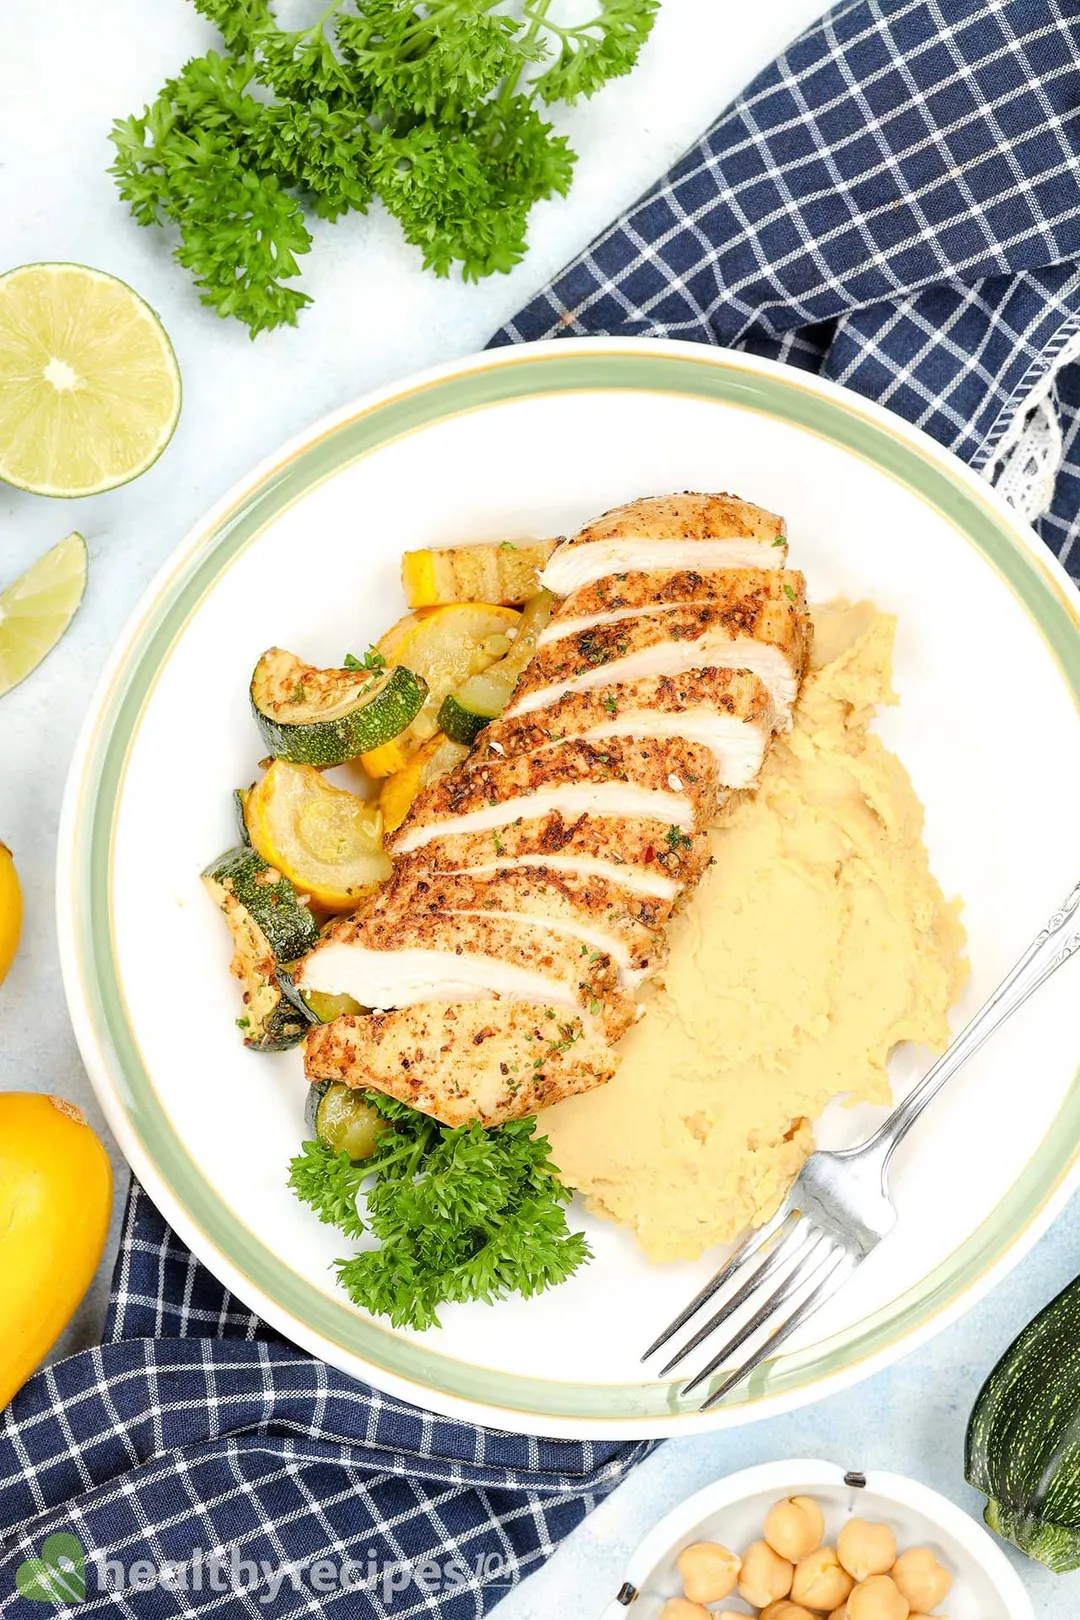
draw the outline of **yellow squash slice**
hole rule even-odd
[[[438,710],[447,694],[507,655],[521,615],[516,610],[495,604],[468,602],[436,608],[428,612],[407,615],[390,629],[379,642],[376,650],[390,663],[403,666],[428,683],[428,697],[415,721],[388,747],[379,747],[360,756],[367,773],[379,779],[403,768],[419,747],[436,733]]]
[[[265,860],[290,880],[296,888],[330,912],[352,911],[365,895],[388,878],[392,865],[382,846],[382,817],[378,808],[326,782],[316,768],[277,760],[246,798],[245,817],[252,845]]]
[[[468,747],[450,740],[441,733],[436,733],[414,756],[410,762],[385,780],[380,794],[379,803],[385,832],[395,831],[403,822],[413,802],[421,791],[431,783],[447,773],[463,760],[469,752]]]
[[[417,609],[446,604],[480,601],[514,605],[522,604],[539,590],[539,574],[557,544],[555,540],[534,542],[505,540],[497,543],[468,545],[444,549],[406,551],[402,563],[402,584],[409,607]]]

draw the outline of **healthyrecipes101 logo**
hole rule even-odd
[[[245,1593],[263,1606],[273,1603],[286,1585],[295,1593],[327,1596],[341,1592],[377,1592],[385,1605],[412,1586],[422,1598],[487,1586],[513,1584],[510,1563],[498,1552],[480,1553],[471,1563],[458,1552],[441,1561],[433,1557],[384,1562],[370,1549],[363,1559],[319,1557],[293,1563],[243,1558],[237,1546],[211,1551],[195,1547],[189,1559],[159,1564],[143,1558],[130,1563],[87,1552],[78,1538],[67,1531],[47,1536],[38,1554],[25,1560],[16,1571],[16,1591],[27,1600],[59,1606],[74,1606],[99,1593],[138,1593],[160,1588],[175,1593]]]
[[[41,1547],[39,1555],[25,1560],[16,1571],[16,1588],[20,1595],[32,1601],[65,1604],[81,1602],[86,1598],[86,1564],[84,1547],[76,1537],[68,1533],[56,1533],[46,1538]]]

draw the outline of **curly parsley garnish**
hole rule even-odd
[[[368,1233],[379,1245],[335,1262],[339,1281],[356,1304],[399,1325],[422,1329],[439,1325],[438,1308],[445,1303],[473,1300],[495,1301],[515,1292],[527,1298],[563,1281],[592,1256],[584,1236],[567,1228],[565,1208],[572,1194],[557,1179],[546,1138],[535,1135],[535,1120],[525,1118],[487,1131],[477,1122],[452,1129],[386,1096],[367,1092],[366,1099],[396,1127],[382,1135],[372,1157],[357,1164],[317,1142],[308,1141],[290,1164],[289,1186],[324,1221],[356,1240]],[[564,1041],[552,1047],[553,1054],[575,1039],[569,1026],[559,1028]]]
[[[267,0],[194,0],[197,7],[220,31],[226,48],[190,60],[141,113],[115,122],[110,136],[117,153],[111,171],[138,224],[172,226],[179,235],[174,257],[194,276],[204,303],[247,324],[252,334],[295,321],[310,297],[292,285],[312,244],[309,219],[335,220],[348,211],[364,212],[377,194],[431,269],[444,276],[457,264],[466,280],[510,270],[525,254],[527,217],[535,202],[568,191],[576,156],[540,110],[595,93],[608,79],[630,72],[652,27],[660,0],[580,0],[581,20],[548,17],[553,0],[525,0],[515,17],[506,0],[334,0],[311,27],[293,31],[281,27]]]

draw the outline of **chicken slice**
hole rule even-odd
[[[788,551],[784,519],[730,494],[687,494],[642,498],[607,512],[558,547],[541,573],[541,583],[557,595],[566,595],[595,580],[632,570],[656,568],[662,548],[666,567],[712,569],[731,567],[784,568]]]
[[[719,605],[729,610],[748,595],[805,603],[805,576],[798,570],[763,570],[755,568],[699,571],[656,568],[609,577],[586,586],[567,597],[538,637],[539,647],[596,626],[669,609]]]
[[[716,757],[721,785],[734,789],[746,787],[756,779],[777,717],[774,704],[761,679],[747,670],[713,668],[639,679],[635,681],[567,692],[548,707],[494,720],[480,735],[473,758],[483,759],[535,752],[567,737],[581,737],[590,742],[622,736],[645,738],[681,737],[709,748]]]
[[[606,877],[635,894],[675,902],[684,887],[695,885],[710,857],[706,832],[689,832],[646,817],[609,818],[580,815],[570,820],[555,811],[541,818],[521,820],[495,831],[441,835],[426,842],[416,856],[433,873],[513,871],[541,865],[557,872]]]
[[[615,1040],[635,1017],[634,1001],[619,987],[618,970],[609,955],[583,951],[579,939],[502,915],[433,914],[387,907],[381,914],[370,907],[333,925],[301,963],[293,978],[297,989],[350,996],[363,1007],[382,1011],[434,1000],[465,1001],[497,995],[511,1001],[530,1001],[572,1010],[589,1008]]]
[[[436,916],[451,912],[474,916],[505,916],[526,926],[545,928],[579,941],[581,957],[611,956],[623,985],[632,989],[660,965],[666,952],[662,928],[672,910],[670,902],[636,896],[605,877],[560,872],[540,866],[490,874],[465,873],[442,877],[424,866],[420,857],[407,857],[398,866],[391,884],[379,894],[377,905],[387,916],[426,913]]]
[[[558,1101],[606,1083],[614,1073],[616,1057],[601,1025],[587,1014],[560,1013],[553,1007],[487,997],[462,1004],[428,1003],[380,1014],[342,1017],[310,1030],[305,1043],[305,1070],[309,1080],[337,1080],[353,1087],[377,1089],[453,1127],[477,1120],[489,1127],[532,1115]]]
[[[720,792],[714,755],[700,745],[675,738],[656,741],[617,738],[599,745],[572,738],[534,754],[463,765],[422,792],[402,824],[386,841],[396,857],[414,851],[431,840],[451,834],[495,832],[519,820],[534,819],[555,812],[571,820],[583,814],[612,818],[645,817],[685,830],[707,825],[716,810]]]
[[[811,628],[804,597],[791,585],[771,587],[781,576],[756,570],[732,573],[728,597],[711,604],[666,609],[598,624],[540,647],[524,672],[506,712],[513,717],[548,707],[568,692],[582,692],[652,676],[679,674],[693,668],[743,668],[761,677],[775,704],[781,724],[787,724],[807,660]]]

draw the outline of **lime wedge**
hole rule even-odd
[[[0,698],[33,671],[60,640],[81,603],[87,579],[88,558],[83,536],[73,532],[39,559],[22,577],[0,594]]]
[[[155,314],[126,284],[101,272],[72,264],[29,264],[0,275],[0,479],[32,493],[70,497],[94,494],[134,479],[157,459],[175,430],[181,402],[180,376],[171,344]]]

